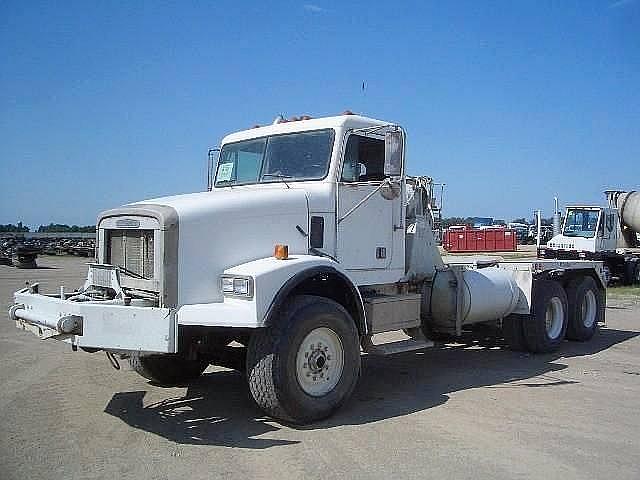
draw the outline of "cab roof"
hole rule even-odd
[[[303,120],[286,121],[235,132],[224,137],[222,141],[222,145],[249,139],[273,135],[324,129],[333,128],[340,128],[353,129],[377,126],[389,125],[391,123],[359,115],[349,114],[345,115],[315,118]]]

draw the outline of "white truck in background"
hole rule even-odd
[[[602,261],[607,282],[611,280],[627,285],[640,285],[640,191],[606,190],[605,194],[608,201],[608,206],[581,205],[567,206],[565,220],[560,234],[555,236],[543,246],[538,249],[538,257],[548,259],[586,259]]]
[[[90,264],[84,286],[75,291],[44,294],[35,283],[17,292],[9,315],[20,327],[70,344],[74,350],[105,351],[110,359],[128,358],[135,371],[159,384],[179,384],[199,376],[210,363],[244,368],[252,398],[268,415],[290,422],[307,423],[329,416],[352,394],[359,376],[361,352],[384,355],[430,347],[433,335],[459,335],[472,325],[486,323],[501,326],[510,348],[545,353],[559,348],[564,339],[588,341],[604,319],[605,285],[602,262],[579,260],[496,261],[473,257],[461,263],[444,263],[433,239],[428,177],[411,177],[405,174],[405,132],[400,125],[346,113],[335,117],[286,121],[279,118],[273,124],[234,133],[223,139],[208,191],[149,200],[102,212],[97,223],[97,263]],[[380,343],[378,333],[404,330],[407,338],[398,342]]]

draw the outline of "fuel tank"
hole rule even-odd
[[[430,287],[430,292],[424,292],[423,299],[423,314],[437,327],[451,331],[455,330],[459,334],[461,325],[501,319],[512,313],[517,307],[521,292],[511,272],[495,267],[488,267],[476,269],[466,269],[458,267],[452,267],[444,270],[438,271]]]

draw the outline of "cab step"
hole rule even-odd
[[[404,352],[415,351],[433,347],[434,343],[433,341],[426,339],[410,339],[398,341],[377,345],[371,344],[365,351],[369,354],[379,356],[386,356]]]

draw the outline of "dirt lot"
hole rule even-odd
[[[637,294],[610,295],[606,325],[589,344],[566,343],[558,354],[533,356],[510,352],[493,339],[467,338],[464,343],[439,346],[424,352],[403,354],[388,359],[363,358],[364,374],[352,399],[335,417],[307,428],[288,428],[266,418],[249,401],[241,374],[223,369],[210,369],[200,380],[185,388],[161,388],[151,385],[132,371],[114,371],[103,354],[73,353],[68,345],[40,339],[19,330],[6,317],[0,324],[0,479],[136,478],[180,478],[189,480],[219,478],[488,478],[492,479],[543,478],[583,479],[594,478],[640,479],[640,303]],[[63,257],[41,258],[41,269],[28,271],[0,266],[0,308],[6,313],[13,292],[30,278],[55,291],[58,285],[79,286],[84,275],[86,259]]]

